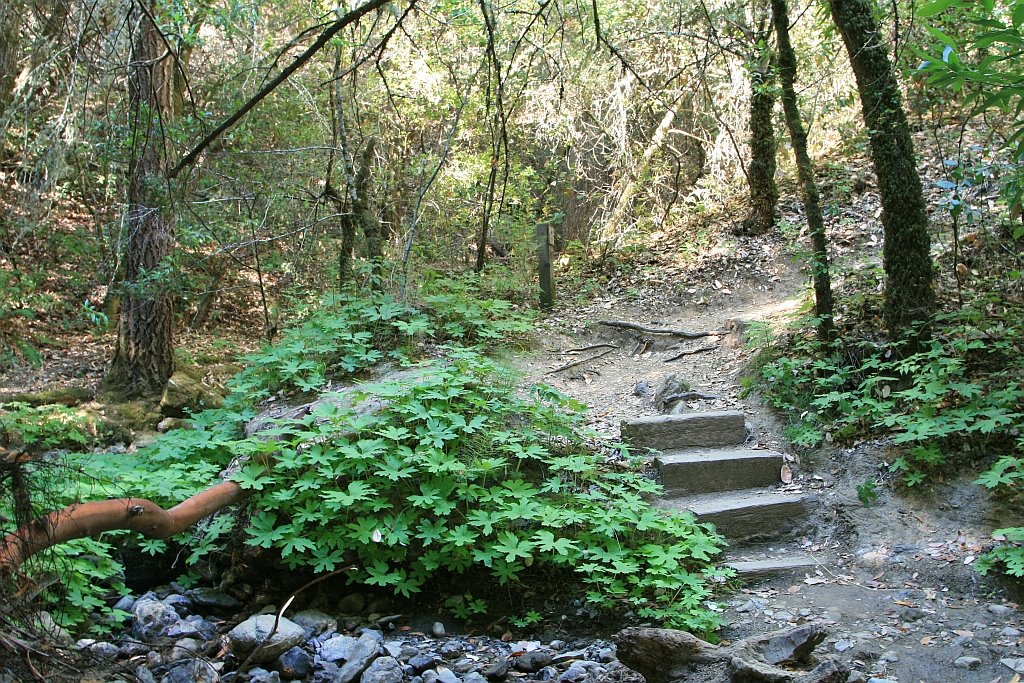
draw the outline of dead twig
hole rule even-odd
[[[547,375],[554,374],[571,368],[576,366],[596,360],[610,353],[619,347],[615,347],[606,350],[593,356],[568,363],[557,368],[550,370],[545,373]]]
[[[625,321],[619,321],[609,320],[607,321],[598,321],[598,324],[616,328],[627,329],[649,334],[661,334],[675,336],[688,339],[693,339],[711,336],[721,336],[727,333],[723,331],[687,331],[668,328],[656,328],[646,327],[638,324]]]
[[[695,349],[683,351],[669,358],[665,359],[666,363],[674,361],[686,356],[714,350],[719,347],[716,345],[709,345]]]

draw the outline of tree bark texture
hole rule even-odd
[[[168,52],[158,29],[151,20],[153,5],[150,1],[148,13],[142,12],[136,17],[135,36],[128,78],[133,148],[128,170],[127,212],[124,222],[127,229],[123,256],[125,268],[124,295],[119,317],[116,347],[107,378],[108,386],[135,395],[153,395],[161,392],[173,371],[173,297],[168,286],[169,273],[165,271],[175,243],[174,220],[164,182],[166,155],[163,130],[175,120],[179,98],[173,57]]]
[[[772,78],[772,72],[767,55],[763,55],[760,64],[750,70],[751,101],[750,106],[750,139],[751,161],[748,167],[749,197],[749,213],[742,226],[742,232],[754,235],[766,234],[775,226],[776,212],[779,195],[775,181],[776,163],[776,145],[772,117],[775,100]]]
[[[135,531],[149,538],[164,539],[181,532],[197,522],[226,507],[247,500],[255,491],[244,490],[235,482],[222,482],[191,497],[167,511],[146,499],[128,498],[74,504],[35,520],[6,536],[0,543],[0,575],[12,573],[33,555],[48,548],[77,538],[94,537],[104,532],[121,529]]]
[[[4,117],[11,102],[15,84],[18,74],[18,64],[21,53],[20,35],[24,8],[24,3],[18,0],[12,0],[5,3],[0,9],[0,120]]]
[[[784,115],[794,152],[805,212],[812,243],[811,267],[815,298],[815,315],[819,319],[818,334],[822,341],[830,341],[834,333],[833,318],[834,312],[827,247],[827,240],[817,185],[807,147],[807,135],[800,114],[795,86],[797,74],[797,59],[790,39],[788,10],[786,0],[771,0],[774,27],[777,39],[778,67]]]
[[[920,178],[916,169],[914,150],[896,79],[870,0],[833,0],[830,4],[833,21],[843,38],[856,79],[861,100],[864,121],[868,129],[872,159],[879,187],[884,232],[883,263],[886,276],[884,318],[891,335],[895,334],[915,321],[922,320],[932,313],[935,302],[927,216]]]

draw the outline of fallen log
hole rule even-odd
[[[843,665],[831,660],[824,661],[808,671],[811,652],[827,635],[823,627],[815,624],[807,624],[762,635],[749,637],[726,646],[716,646],[688,633],[675,630],[637,627],[624,629],[614,636],[619,660],[628,667],[642,674],[648,683],[845,683],[849,673]],[[805,669],[784,668],[780,665],[805,665]]]
[[[724,331],[688,331],[665,328],[656,328],[648,327],[635,323],[624,321],[604,320],[606,321],[596,321],[601,325],[617,328],[626,329],[648,334],[658,334],[674,336],[689,339],[694,339],[712,336],[722,336],[728,333]]]

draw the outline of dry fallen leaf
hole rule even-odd
[[[920,642],[921,644],[926,646],[930,644],[933,637],[929,636],[924,636],[926,637],[921,638]]]
[[[791,469],[788,464],[783,464],[781,471],[780,478],[783,483],[788,484],[793,481],[793,474]]]

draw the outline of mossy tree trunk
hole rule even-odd
[[[779,193],[775,182],[776,162],[776,148],[775,133],[772,119],[775,100],[775,92],[768,49],[763,49],[756,65],[750,69],[751,100],[750,105],[750,142],[751,158],[747,175],[749,186],[749,214],[743,222],[742,229],[744,233],[757,235],[769,232],[775,225]],[[759,45],[764,42],[762,35]]]
[[[869,0],[832,0],[830,4],[833,21],[843,38],[856,79],[862,105],[863,117],[869,133],[871,154],[879,187],[884,231],[883,263],[886,276],[885,288],[884,319],[890,334],[895,335],[915,321],[926,319],[934,311],[935,300],[932,284],[933,277],[927,214],[919,175],[916,168],[914,151],[897,81]]]
[[[807,148],[807,135],[801,119],[795,85],[797,74],[796,55],[790,39],[788,10],[786,0],[771,0],[774,26],[777,40],[778,60],[778,71],[784,115],[794,152],[805,212],[812,243],[811,265],[815,299],[815,314],[819,321],[817,329],[821,341],[830,341],[834,334],[833,318],[834,314],[826,236],[819,194],[810,157]]]
[[[169,285],[168,265],[175,245],[174,217],[164,176],[167,166],[164,130],[175,121],[181,104],[175,61],[157,27],[152,21],[154,5],[148,1],[148,12],[133,12],[134,37],[128,79],[132,149],[128,167],[128,194],[125,220],[123,301],[119,312],[116,347],[106,381],[108,387],[133,395],[155,395],[162,391],[173,371],[173,298]]]

